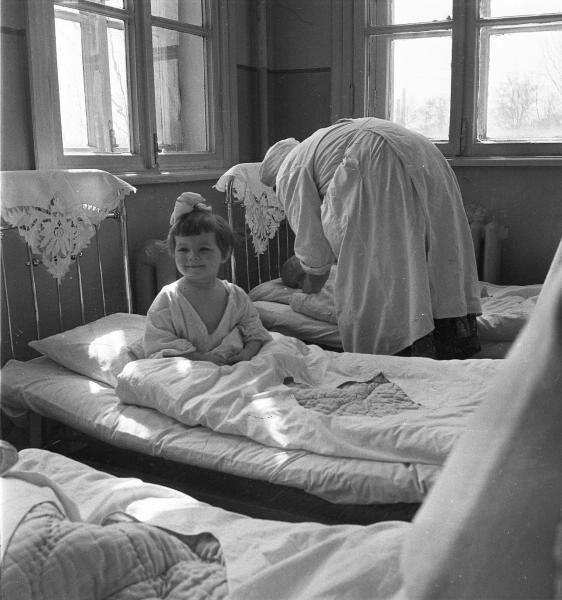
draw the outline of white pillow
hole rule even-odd
[[[252,301],[264,301],[275,302],[288,305],[293,295],[299,291],[299,289],[290,288],[284,285],[281,279],[277,278],[258,285],[249,291],[249,296]]]
[[[116,377],[127,363],[138,358],[128,347],[133,344],[137,345],[144,332],[146,316],[142,315],[123,313],[115,313],[82,326],[39,340],[28,342],[32,348],[68,369],[114,387],[117,383]]]

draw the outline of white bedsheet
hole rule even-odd
[[[498,367],[491,361],[457,361],[439,362],[428,359],[415,359],[328,352],[280,334],[275,335],[252,360],[226,367],[181,358],[149,359],[130,362],[119,376],[116,392],[123,402],[149,407],[188,425],[203,425],[218,432],[245,436],[264,445],[284,449],[304,450],[323,455],[371,460],[442,464],[465,427],[467,418],[485,396],[488,383]],[[332,391],[346,381],[364,382],[370,380],[380,372],[384,377],[406,394],[411,402],[385,416],[342,416],[322,413],[303,407],[295,398],[293,389],[283,385],[284,377],[291,377],[298,383],[310,384],[315,390]]]
[[[28,409],[46,417],[58,420],[97,439],[145,454],[227,473],[297,488],[334,503],[353,504],[420,502],[432,487],[440,471],[439,466],[416,463],[374,461],[328,457],[308,452],[267,447],[240,436],[220,434],[203,427],[190,427],[154,410],[121,403],[112,388],[70,371],[42,356],[30,361],[9,361],[1,371],[2,409],[13,417],[24,416]]]
[[[307,343],[312,343],[336,350],[341,350],[341,341],[338,326],[294,311],[289,304],[263,300],[255,300],[254,304],[260,316],[261,321],[268,330],[281,333],[290,336],[295,336]]]
[[[123,511],[142,521],[184,535],[195,535],[209,531],[220,541],[226,563],[229,598],[249,600],[308,598],[388,598],[400,588],[399,557],[403,539],[411,527],[409,523],[387,522],[366,526],[341,525],[329,526],[311,523],[296,524],[248,518],[213,507],[171,489],[144,483],[137,479],[116,478],[61,456],[40,450],[23,450],[17,468],[23,472],[41,472],[63,490],[79,509],[83,520],[93,523],[100,523],[105,516],[116,511]]]

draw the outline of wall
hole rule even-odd
[[[31,111],[28,82],[28,68],[25,17],[25,3],[20,0],[3,0],[0,4],[0,27],[1,87],[2,93],[0,118],[1,126],[0,151],[0,170],[34,169],[34,157],[32,141]]]
[[[507,284],[525,284],[542,283],[562,236],[562,167],[454,167],[465,202],[482,204],[498,222],[507,227],[508,235],[502,245],[502,259],[501,282]]]
[[[268,81],[269,143],[288,137],[303,139],[319,128],[330,124],[331,114],[331,66],[332,28],[330,2],[325,0],[271,0],[269,4],[268,25]]]

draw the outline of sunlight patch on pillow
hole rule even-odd
[[[116,377],[127,363],[137,358],[130,350],[129,346],[138,341],[143,336],[146,318],[143,314],[115,313],[90,323],[75,328],[40,340],[36,340],[29,343],[32,348],[63,366],[82,375],[114,387],[117,383]]]

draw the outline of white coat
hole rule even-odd
[[[317,131],[290,152],[279,169],[276,180],[277,192],[295,236],[295,252],[306,272],[322,275],[337,261],[334,300],[344,351],[394,355],[434,329],[434,318],[457,317],[480,312],[478,277],[472,240],[456,177],[441,153],[431,141],[394,123],[374,118],[342,120],[331,126]]]

